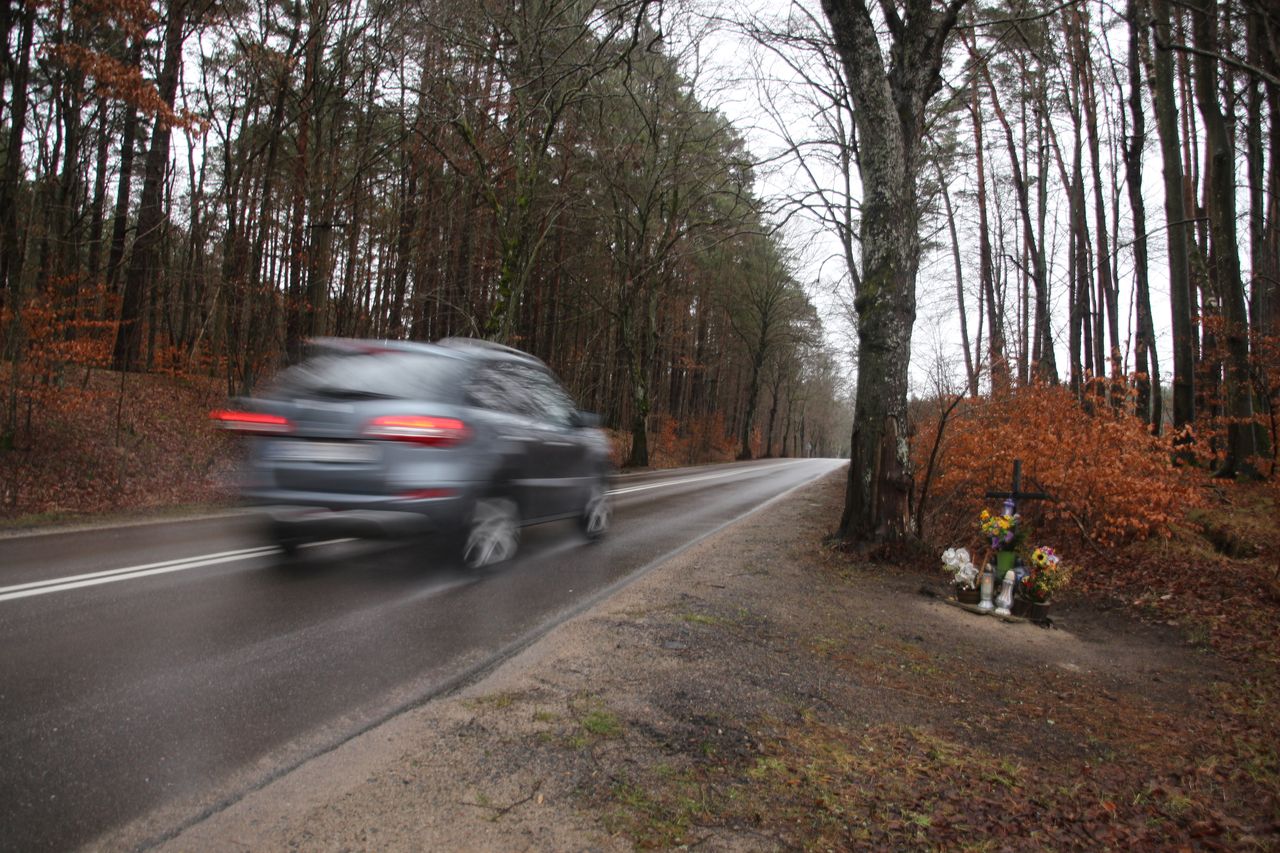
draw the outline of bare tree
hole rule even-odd
[[[855,302],[858,315],[858,385],[851,441],[851,464],[844,512],[837,535],[861,542],[897,540],[909,535],[910,461],[907,438],[907,372],[915,310],[915,281],[920,255],[920,207],[917,189],[926,105],[941,87],[941,70],[949,39],[966,0],[951,0],[939,9],[929,0],[881,3],[882,22],[890,37],[886,57],[871,10],[863,0],[822,0],[847,79],[858,127],[876,129],[861,135],[859,165],[864,190],[861,223],[861,277]]]

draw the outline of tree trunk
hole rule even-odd
[[[951,243],[956,279],[957,308],[969,396],[976,398],[979,392],[978,381],[978,373],[975,369],[968,333],[964,294],[963,271],[960,247],[955,221],[955,217],[946,181],[940,167],[935,163],[943,200]]]
[[[749,460],[753,458],[753,453],[750,442],[751,430],[756,412],[759,393],[760,379],[764,357],[766,350],[765,343],[761,341],[752,360],[750,377],[748,382],[745,413],[741,426],[740,450],[736,459],[743,460]]]
[[[1096,375],[1100,378],[1110,373],[1112,387],[1118,384],[1122,373],[1118,297],[1113,282],[1111,256],[1107,228],[1105,197],[1103,188],[1096,86],[1086,28],[1077,9],[1067,13],[1075,46],[1074,55],[1078,73],[1092,177],[1095,224],[1096,255],[1095,260],[1097,302],[1094,327],[1094,359]],[[1106,330],[1111,346],[1104,357],[1104,311]],[[1106,383],[1100,383],[1100,388],[1107,388]]]
[[[965,0],[952,0],[942,13],[935,12],[928,3],[909,3],[905,21],[897,16],[893,4],[884,4],[892,37],[887,66],[875,24],[864,0],[823,0],[822,8],[830,23],[860,127],[877,129],[862,136],[859,164],[863,186],[860,283],[855,295],[858,329],[858,379],[851,442],[851,461],[845,507],[837,535],[849,540],[865,542],[899,541],[908,535],[911,476],[907,415],[908,366],[916,305],[915,282],[920,252],[918,227],[920,215],[916,183],[926,104],[941,85],[940,71],[946,44]]]
[[[118,177],[113,217],[111,242],[109,247],[106,274],[107,287],[113,292],[117,289],[125,255],[129,205],[132,188],[132,180],[139,116],[135,106],[127,102],[122,102],[123,113],[120,148],[120,171]],[[135,67],[141,64],[143,38],[137,38],[129,51],[129,62]]]
[[[138,230],[126,275],[121,310],[121,317],[113,353],[113,368],[126,371],[137,368],[142,344],[142,318],[147,292],[155,283],[160,263],[160,244],[165,216],[164,203],[164,178],[169,162],[170,124],[164,115],[158,115],[153,128],[151,143],[146,163],[138,216]],[[158,93],[166,107],[173,109],[179,73],[186,16],[186,0],[177,0],[170,7],[165,33],[163,62],[157,84]]]
[[[1025,342],[1022,348],[1023,359],[1031,350],[1036,355],[1034,367],[1036,378],[1056,383],[1057,371],[1050,326],[1047,266],[1042,247],[1038,245],[1032,220],[1027,181],[1019,159],[1011,126],[999,100],[996,88],[989,71],[984,64],[982,70],[991,97],[993,109],[1003,129],[1016,192],[1024,237],[1023,245],[1031,260],[1029,272],[1035,296],[1034,317],[1034,346],[1028,347]],[[1024,323],[1030,322],[1025,306],[1023,312]],[[970,53],[976,57],[976,44],[972,44]],[[981,155],[977,154],[979,169],[981,175]]]
[[[1218,98],[1217,51],[1217,4],[1211,0],[1195,0],[1194,37],[1198,52],[1195,62],[1195,90],[1206,134],[1207,153],[1211,161],[1209,217],[1212,237],[1214,273],[1223,319],[1223,332],[1226,339],[1227,361],[1224,372],[1226,388],[1225,413],[1228,420],[1228,453],[1219,475],[1257,477],[1254,458],[1257,452],[1249,358],[1248,322],[1239,256],[1236,221],[1234,154]]]
[[[1280,272],[1280,246],[1276,244],[1277,226],[1275,211],[1279,202],[1274,192],[1280,185],[1276,155],[1280,150],[1280,139],[1275,135],[1280,126],[1280,85],[1267,85],[1268,96],[1264,97],[1262,80],[1256,75],[1249,75],[1247,82],[1246,136],[1248,172],[1251,274],[1249,311],[1254,341],[1265,342],[1276,334],[1276,297]],[[1280,48],[1268,34],[1268,23],[1262,8],[1248,8],[1246,25],[1248,58],[1250,64],[1272,73],[1280,70]],[[1254,355],[1256,396],[1260,414],[1265,415],[1274,428],[1276,417],[1271,391],[1275,366],[1255,351]],[[1270,114],[1272,159],[1270,176],[1273,186],[1268,186],[1264,140],[1264,106]],[[1279,450],[1273,437],[1260,427],[1257,440],[1261,455],[1269,456],[1274,461]],[[1274,26],[1280,30],[1280,14],[1274,14]]]
[[[1142,193],[1142,159],[1146,136],[1145,119],[1142,104],[1142,81],[1139,44],[1145,37],[1137,11],[1137,0],[1129,0],[1126,12],[1129,24],[1129,50],[1127,63],[1129,79],[1129,105],[1132,127],[1128,143],[1123,149],[1126,171],[1126,183],[1133,216],[1136,312],[1135,370],[1137,374],[1136,414],[1152,426],[1153,434],[1160,434],[1163,420],[1163,404],[1159,365],[1149,291],[1145,202]]]
[[[95,163],[94,189],[92,195],[88,241],[88,258],[86,264],[86,269],[90,282],[97,284],[98,276],[100,272],[103,234],[104,230],[107,177],[109,166],[110,135],[104,121],[103,126],[98,129]]]
[[[1195,422],[1195,331],[1192,317],[1187,215],[1184,200],[1184,184],[1172,52],[1168,47],[1170,40],[1168,0],[1152,0],[1156,49],[1147,69],[1160,141],[1165,192],[1165,213],[1167,232],[1171,320],[1173,344],[1173,427],[1184,431]]]
[[[975,82],[970,110],[974,133],[979,231],[980,286],[984,295],[987,312],[991,388],[993,396],[1001,396],[1007,394],[1011,386],[1004,334],[1004,320],[1001,300],[997,299],[994,276],[987,198],[987,188],[981,106],[979,98],[979,88]]]
[[[24,172],[22,152],[22,143],[25,132],[30,93],[28,85],[37,3],[24,3],[19,32],[16,67],[11,76],[11,94],[5,119],[9,125],[3,176],[0,180],[0,307],[14,304],[16,313],[17,295],[21,285],[21,237],[17,213],[17,191]],[[6,30],[5,51],[7,55],[9,34]],[[16,341],[9,341],[10,347],[16,346]]]

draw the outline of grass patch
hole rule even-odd
[[[640,848],[668,848],[679,847],[688,843],[688,833],[695,815],[706,810],[698,798],[689,796],[690,783],[684,778],[672,778],[665,783],[659,793],[653,793],[632,782],[621,781],[614,784],[611,793],[614,806],[605,816],[604,823],[609,832],[626,836]]]
[[[717,626],[729,624],[729,620],[720,617],[699,613],[685,613],[680,616],[681,620],[687,623],[694,624],[712,626]]]
[[[599,738],[609,738],[619,736],[622,732],[622,725],[614,714],[606,710],[597,709],[589,712],[581,719],[581,727],[588,733]]]

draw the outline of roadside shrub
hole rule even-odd
[[[1104,548],[1157,536],[1168,536],[1187,510],[1202,503],[1203,472],[1173,465],[1171,440],[1152,436],[1144,423],[1124,410],[1116,410],[1099,402],[1089,412],[1065,386],[1039,386],[1022,389],[1003,399],[966,400],[952,412],[938,449],[923,518],[925,539],[935,545],[977,542],[973,524],[982,507],[998,507],[1000,501],[983,496],[989,490],[1007,491],[1014,459],[1023,460],[1023,490],[1048,492],[1054,501],[1026,501],[1018,507],[1039,540],[1047,538],[1060,542],[1085,538]],[[945,403],[922,411],[912,446],[919,493]]]
[[[650,437],[651,468],[667,468],[716,462],[733,461],[737,447],[735,439],[726,433],[723,416],[718,413],[682,422],[668,415],[658,415],[655,420],[655,428]],[[758,433],[753,435],[758,446]]]

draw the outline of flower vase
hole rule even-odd
[[[981,599],[978,587],[967,587],[957,583],[954,588],[957,601],[963,604],[974,605],[978,604]]]
[[[1029,618],[1034,621],[1041,622],[1047,620],[1050,603],[1049,601],[1041,602],[1036,602],[1032,601],[1030,605],[1030,611]]]
[[[996,573],[995,582],[1000,583],[1008,572],[1015,571],[1017,555],[1015,551],[1009,550],[1001,550],[996,552]]]

